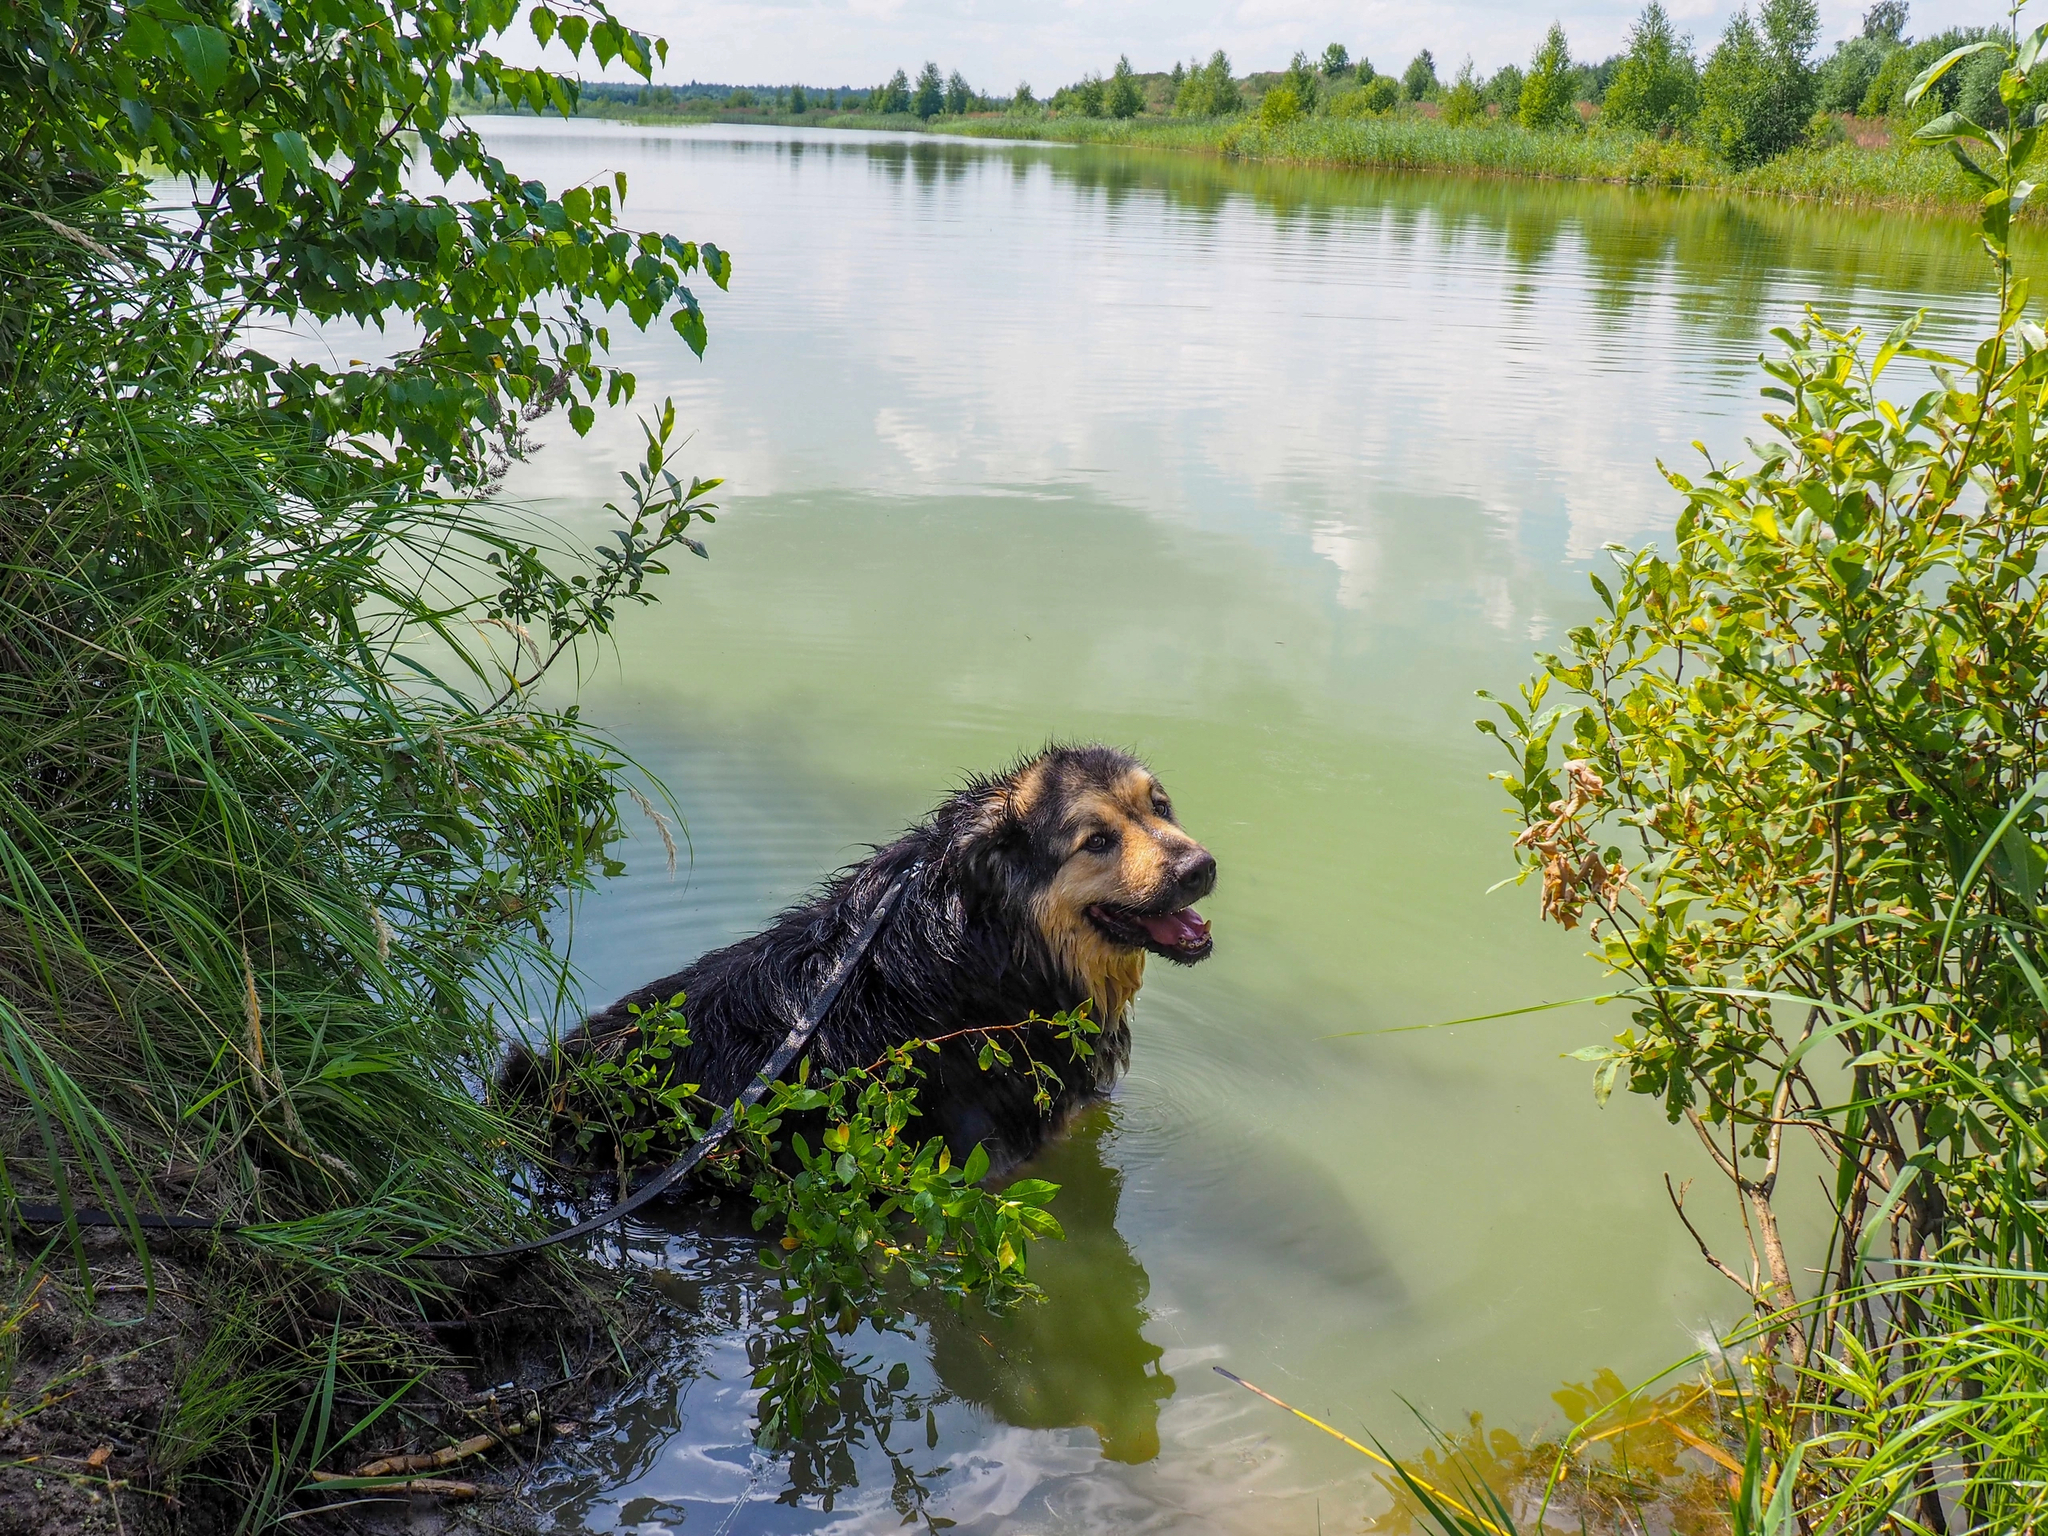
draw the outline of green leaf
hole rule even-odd
[[[202,93],[209,97],[217,96],[232,72],[229,38],[219,29],[205,24],[191,24],[174,29],[171,34],[189,74]]]
[[[309,150],[303,135],[294,130],[281,130],[271,135],[273,143],[284,160],[303,181],[311,179],[312,168]]]
[[[571,405],[568,413],[571,426],[579,436],[587,435],[594,423],[594,411],[590,406],[583,404]]]
[[[559,34],[573,55],[580,55],[589,31],[589,22],[582,17],[573,13],[561,18],[559,24]]]
[[[1915,131],[1912,137],[1915,142],[1931,145],[1947,143],[1957,139],[1972,138],[1990,142],[1986,130],[1959,110],[1952,110],[1941,115]]]
[[[2003,42],[1991,40],[1980,40],[1955,49],[1923,70],[1915,79],[1904,96],[1903,103],[1908,108],[1915,106],[1930,87],[1963,59],[1978,53],[2003,48]]]
[[[557,32],[557,16],[545,6],[538,6],[529,12],[529,23],[535,37],[544,48]]]
[[[985,1147],[977,1142],[962,1170],[961,1175],[962,1181],[969,1186],[978,1185],[987,1174],[990,1166],[990,1159]]]

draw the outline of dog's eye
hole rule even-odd
[[[1172,819],[1172,809],[1169,801],[1164,796],[1154,798],[1152,805],[1155,815],[1165,819]]]
[[[1115,846],[1117,840],[1114,835],[1106,831],[1098,831],[1088,836],[1083,845],[1084,850],[1096,854],[1106,853]]]

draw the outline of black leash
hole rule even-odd
[[[739,1106],[755,1104],[811,1040],[851,973],[876,938],[906,885],[922,870],[921,861],[892,882],[799,1017],[733,1106],[728,1106],[706,1134],[675,1162],[626,1198],[596,1216],[526,1242],[473,1252],[423,1251],[410,1257],[436,1262],[484,1262],[522,1256],[610,1227],[672,1190],[733,1130]],[[234,1235],[253,1225],[193,1216],[136,1213],[129,1219],[91,1207],[71,1209],[49,1203],[18,1203],[10,1213],[16,1222],[25,1226],[138,1227],[150,1230],[203,1231]]]

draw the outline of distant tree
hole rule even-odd
[[[750,109],[756,105],[756,98],[753,92],[743,86],[732,91],[727,98],[727,105],[736,109]]]
[[[1289,85],[1283,82],[1272,87],[1260,101],[1258,115],[1261,126],[1270,129],[1282,127],[1303,116],[1303,108],[1297,92]]]
[[[1582,62],[1573,66],[1573,100],[1601,105],[1624,57],[1619,53],[1597,62]]]
[[[871,94],[869,104],[870,110],[884,114],[908,114],[911,109],[911,94],[909,81],[905,72],[899,68],[886,84],[878,87]]]
[[[1895,46],[1902,43],[1909,16],[1909,0],[1879,0],[1863,15],[1862,39]]]
[[[1375,75],[1356,94],[1365,110],[1376,113],[1392,112],[1398,105],[1401,98],[1401,88],[1391,76]]]
[[[1483,90],[1487,100],[1497,111],[1502,121],[1510,121],[1518,118],[1526,77],[1524,71],[1517,65],[1511,63],[1501,67],[1489,80]]]
[[[1440,87],[1432,54],[1426,47],[1417,53],[1403,74],[1401,85],[1403,97],[1410,102],[1432,98],[1439,93]]]
[[[1308,114],[1314,112],[1319,96],[1319,84],[1317,68],[1303,51],[1297,51],[1283,75],[1280,85],[1294,92],[1299,113]]]
[[[1352,68],[1354,77],[1360,85],[1367,84],[1375,78],[1375,70],[1369,58],[1361,56],[1353,62]]]
[[[1179,91],[1187,76],[1187,67],[1177,60],[1168,76],[1170,98],[1177,98]]]
[[[1577,126],[1579,119],[1575,106],[1570,77],[1572,68],[1566,36],[1560,22],[1554,21],[1535,53],[1521,95],[1518,120],[1524,128],[1539,131]]]
[[[1189,71],[1176,95],[1174,109],[1176,113],[1194,116],[1223,116],[1240,110],[1242,103],[1240,91],[1233,78],[1227,55],[1220,49],[1214,52],[1207,63]]]
[[[1350,72],[1351,64],[1346,45],[1334,42],[1327,46],[1322,57],[1321,66],[1324,74],[1332,78],[1341,78]]]
[[[1796,145],[1805,133],[1814,110],[1818,83],[1808,60],[1818,32],[1818,15],[1814,0],[1766,0],[1756,22],[1745,8],[1734,15],[1701,76],[1699,132],[1713,153],[1735,168],[1759,164]]]
[[[1816,71],[1816,100],[1820,111],[1832,113],[1855,113],[1878,77],[1888,56],[1898,50],[1898,44],[1862,36],[1842,40]]]
[[[789,97],[789,110],[792,115],[801,115],[806,112],[808,103],[802,86],[798,84],[790,86]]]
[[[1144,91],[1137,81],[1127,56],[1120,56],[1109,82],[1103,107],[1110,118],[1125,119],[1137,116],[1144,110],[1145,100]]]
[[[944,110],[951,115],[963,115],[972,110],[975,103],[974,93],[962,73],[955,69],[947,78],[944,95]]]
[[[1625,53],[1604,98],[1603,115],[1607,122],[1645,132],[1667,133],[1690,122],[1698,109],[1698,72],[1689,36],[1678,35],[1659,0],[1651,0],[1627,34]]]
[[[1447,126],[1456,127],[1486,120],[1486,100],[1474,77],[1474,63],[1468,54],[1463,62],[1453,84],[1442,100],[1440,118]]]
[[[943,111],[945,106],[944,80],[935,62],[927,61],[918,78],[911,110],[921,119],[927,120]]]
[[[1034,114],[1038,106],[1031,87],[1028,82],[1020,81],[1014,92],[1009,105],[1009,109],[1013,114],[1024,115]]]

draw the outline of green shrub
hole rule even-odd
[[[1136,116],[1143,111],[1145,104],[1144,92],[1138,84],[1127,56],[1120,56],[1107,88],[1104,107],[1107,116],[1118,119],[1128,119]]]
[[[1503,121],[1515,121],[1519,115],[1526,76],[1519,66],[1510,63],[1502,66],[1485,86],[1485,98]]]
[[[1267,93],[1260,103],[1258,114],[1261,126],[1270,129],[1284,126],[1303,115],[1301,102],[1293,89],[1285,84],[1276,86]]]
[[[1742,1343],[1755,1391],[1734,1408],[1749,1435],[1735,1528],[1853,1532],[2035,1530],[2048,1503],[2048,1383],[2041,1364],[2048,1333],[2048,1029],[2048,453],[2048,332],[2026,319],[2027,286],[2012,281],[2008,221],[2035,147],[1948,117],[1922,131],[1923,143],[1976,139],[1982,235],[1996,262],[1995,329],[1966,356],[1924,347],[1912,316],[1876,345],[1810,317],[1769,366],[1772,438],[1750,463],[1665,473],[1683,500],[1671,552],[1615,550],[1613,572],[1591,579],[1599,610],[1484,729],[1505,743],[1513,766],[1501,776],[1525,823],[1515,848],[1547,919],[1588,930],[1632,1012],[1632,1027],[1587,1050],[1599,1097],[1623,1083],[1690,1127],[1741,1208],[1749,1255],[1723,1257],[1693,1228],[1705,1257],[1748,1296],[1756,1316]],[[1824,1159],[1830,1245],[1814,1268],[1796,1267],[1779,1223],[1792,1139]],[[2010,106],[2028,89],[2006,53],[1998,89]],[[2028,58],[2048,44],[2047,26],[2026,40]]]
[[[1189,71],[1176,95],[1173,111],[1182,115],[1207,117],[1222,116],[1237,112],[1242,104],[1238,87],[1232,77],[1230,62],[1221,49],[1214,52],[1207,63]]]
[[[1821,110],[1833,113],[1858,113],[1889,56],[1899,51],[1896,43],[1865,37],[1844,39],[1817,71],[1817,106]]]
[[[1521,92],[1518,120],[1523,127],[1533,132],[1579,126],[1579,119],[1572,94],[1570,76],[1572,67],[1566,37],[1560,23],[1553,22],[1534,56]]]
[[[1324,74],[1333,79],[1343,78],[1352,72],[1352,66],[1347,47],[1340,43],[1333,42],[1327,46],[1321,60],[1321,67]]]
[[[1440,110],[1440,120],[1448,127],[1459,127],[1485,120],[1487,115],[1485,98],[1473,77],[1473,65],[1468,55],[1450,90],[1445,93]]]
[[[1701,76],[1698,133],[1720,160],[1738,168],[1760,164],[1799,143],[1815,109],[1816,81],[1807,60],[1819,27],[1814,0],[1766,0],[1755,24],[1744,9],[1735,13]]]
[[[1651,0],[1628,34],[1625,53],[1605,96],[1601,117],[1608,123],[1648,133],[1669,132],[1690,122],[1698,107],[1698,72],[1688,38],[1677,35],[1660,2]]]
[[[1304,52],[1296,51],[1279,84],[1293,92],[1300,114],[1314,113],[1321,98],[1321,90],[1317,69]]]
[[[1434,99],[1440,88],[1432,53],[1425,47],[1413,58],[1402,75],[1401,90],[1403,99],[1412,102]]]

